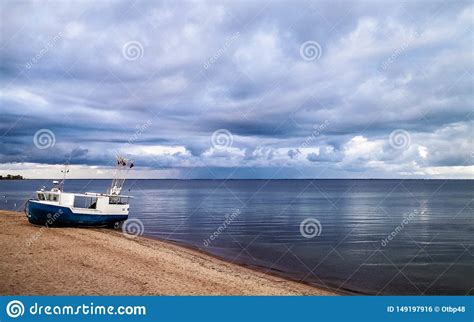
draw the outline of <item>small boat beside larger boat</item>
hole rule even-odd
[[[54,181],[52,189],[48,191],[42,189],[36,192],[36,198],[28,200],[25,207],[25,212],[30,223],[38,225],[55,226],[115,226],[128,219],[129,209],[129,199],[133,197],[120,194],[125,180],[126,173],[133,167],[133,163],[123,158],[118,158],[116,171],[110,187],[106,193],[67,193],[63,191],[64,182],[65,176],[61,183]],[[63,171],[64,177],[68,171]]]

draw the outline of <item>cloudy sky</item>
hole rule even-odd
[[[61,163],[72,163],[71,177],[109,177],[114,156],[119,153],[135,160],[134,177],[147,178],[473,178],[473,6],[471,1],[331,1],[314,2],[220,1],[205,2],[155,1],[1,1],[0,37],[0,174],[17,173],[30,178],[58,177]]]

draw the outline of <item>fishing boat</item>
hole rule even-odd
[[[113,180],[110,187],[106,193],[97,193],[93,192],[77,193],[64,192],[64,183],[68,172],[67,165],[63,171],[63,179],[61,182],[57,181],[53,181],[53,186],[49,191],[44,188],[36,192],[36,197],[27,201],[25,207],[25,212],[30,223],[37,225],[44,225],[49,227],[56,226],[68,226],[72,227],[77,226],[93,227],[102,226],[118,226],[122,222],[128,219],[129,209],[129,201],[132,196],[121,195],[122,188],[128,171],[134,166],[133,162],[122,157],[118,157]]]

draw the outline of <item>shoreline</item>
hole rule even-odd
[[[127,238],[120,231],[103,228],[47,228],[29,224],[24,214],[19,212],[0,210],[0,240],[2,260],[0,264],[0,294],[5,295],[338,295],[333,291],[313,286],[269,273],[264,273],[255,268],[245,265],[229,263],[222,259],[189,246],[156,238],[144,237]]]
[[[284,276],[273,270],[267,269],[264,267],[254,266],[241,262],[230,262],[224,257],[206,252],[194,246],[181,243],[177,241],[162,239],[158,237],[152,236],[141,236],[141,238],[150,239],[148,240],[161,242],[182,248],[198,253],[207,257],[233,265],[243,268],[251,270],[258,274],[268,275],[273,277],[277,279],[281,279],[314,288],[323,292],[328,292],[328,295],[372,295],[370,294],[358,293],[354,291],[347,289],[339,289],[336,291],[327,287],[312,284],[308,282],[298,280],[289,276]]]

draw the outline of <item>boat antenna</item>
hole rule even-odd
[[[68,167],[69,165],[67,161],[64,166],[64,169],[60,171],[63,173],[63,178],[59,186],[60,190],[63,191],[64,191],[64,185],[66,178],[67,173],[69,173],[69,169]]]
[[[121,191],[127,175],[129,170],[134,167],[134,162],[123,157],[117,156],[114,174],[111,185],[108,191],[109,194],[119,195]]]

